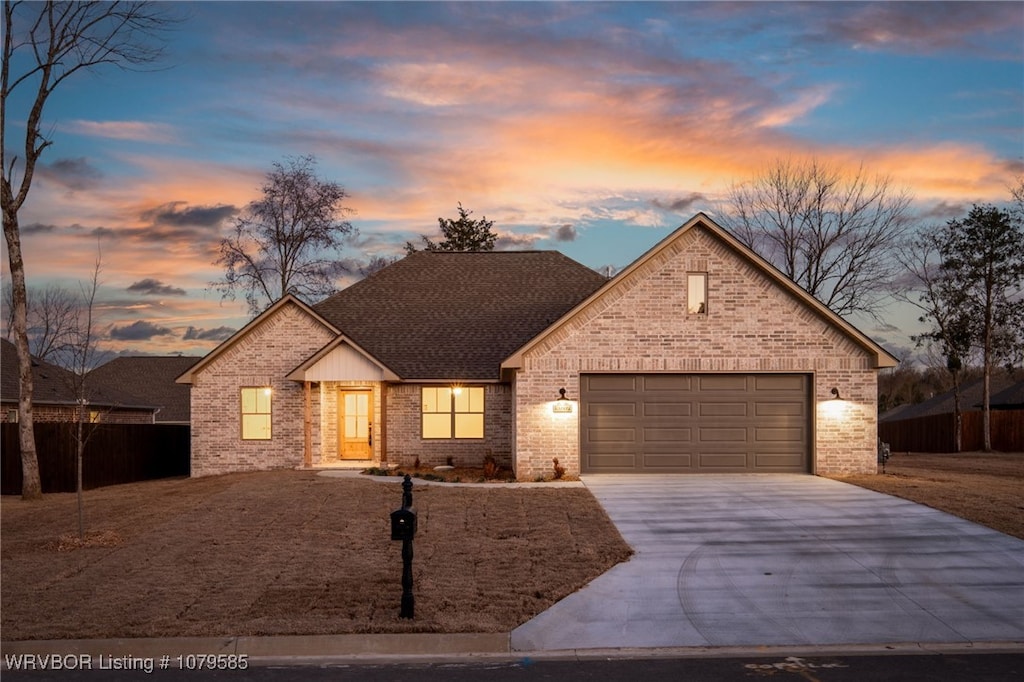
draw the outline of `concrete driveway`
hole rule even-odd
[[[589,475],[582,477],[635,552],[635,556],[512,632],[511,647],[518,651],[637,647],[710,647],[725,646],[1024,642],[1024,541],[911,502],[813,475]]]

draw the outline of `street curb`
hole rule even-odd
[[[0,643],[3,656],[33,655],[38,656],[87,656],[95,659],[126,656],[158,660],[166,656],[172,660],[193,655],[225,655],[246,656],[250,664],[260,660],[289,660],[326,659],[462,657],[484,655],[510,655],[510,633],[470,633],[438,634],[432,633],[321,635],[133,638],[10,641]],[[7,662],[5,657],[0,668],[5,670]]]
[[[246,666],[361,664],[366,665],[487,661],[500,662],[524,662],[544,660],[608,660],[612,659],[802,657],[886,655],[1024,654],[1024,642],[1006,642],[917,643],[703,647],[621,648],[515,651],[510,648],[510,633],[458,633],[454,634],[413,633],[409,634],[382,634],[201,637],[17,641],[0,643],[4,658],[0,663],[0,670],[8,670],[7,656],[29,656],[90,657],[96,661],[128,657],[153,661],[170,660],[169,668],[178,668],[186,658],[205,655],[245,657]]]

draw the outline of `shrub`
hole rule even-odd
[[[564,475],[566,471],[565,467],[560,465],[558,458],[553,458],[554,470],[554,479],[561,479]]]
[[[496,477],[500,469],[499,465],[494,457],[490,455],[484,457],[483,468],[484,479],[492,479]]]

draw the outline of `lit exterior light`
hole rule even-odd
[[[552,414],[571,414],[573,411],[574,402],[566,397],[566,388],[560,388],[559,391],[560,397],[552,403]]]
[[[832,387],[831,392],[833,399],[838,400],[844,400],[841,396],[837,387]]]
[[[272,394],[272,388],[268,386],[263,389],[263,391],[264,395],[269,396]]]

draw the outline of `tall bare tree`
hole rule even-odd
[[[316,158],[308,156],[290,157],[283,163],[275,162],[261,190],[261,198],[253,201],[236,221],[231,235],[221,240],[218,257],[214,263],[225,267],[224,277],[212,283],[227,298],[234,298],[238,290],[244,292],[251,316],[257,315],[279,298],[290,293],[306,299],[318,299],[333,293],[340,268],[337,253],[353,230],[351,224],[339,217],[352,211],[342,205],[347,193],[339,183],[322,180],[316,175]]]
[[[962,437],[961,374],[972,350],[967,293],[960,283],[946,276],[943,267],[944,232],[937,230],[927,230],[920,233],[896,250],[895,256],[905,270],[905,275],[898,282],[894,291],[895,297],[916,307],[920,312],[919,320],[930,325],[930,330],[912,338],[919,345],[937,349],[953,382],[954,408],[954,452],[962,452]]]
[[[29,195],[37,163],[43,152],[54,141],[43,133],[43,115],[49,98],[62,83],[78,73],[109,65],[127,69],[154,63],[163,53],[160,35],[175,21],[167,11],[170,6],[146,2],[22,2],[4,0],[2,71],[0,75],[0,196],[2,200],[3,226],[12,278],[12,330],[19,361],[19,437],[22,456],[23,482],[22,497],[29,500],[42,497],[33,428],[31,359],[27,331],[27,299],[25,269],[20,238],[19,213]],[[35,92],[25,116],[23,151],[20,158],[14,146],[8,148],[8,124],[22,126],[21,117],[15,124],[9,115],[13,92],[21,87]],[[15,177],[20,165],[20,181]]]
[[[727,223],[739,239],[764,257],[805,290],[840,315],[863,313],[877,317],[889,293],[887,287],[899,265],[888,254],[903,237],[910,224],[910,194],[894,187],[890,178],[883,176],[870,177],[862,166],[850,171],[813,159],[803,161],[777,161],[750,181],[733,185],[727,199]]]

